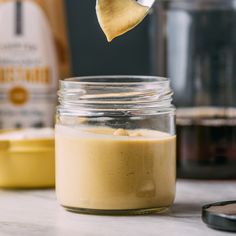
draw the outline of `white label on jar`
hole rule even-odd
[[[54,37],[47,17],[40,6],[30,1],[11,1],[0,4],[0,128],[40,127],[52,126],[56,102],[56,93],[58,82],[58,65]]]

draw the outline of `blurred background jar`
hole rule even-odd
[[[44,127],[52,127],[54,124],[55,107],[57,103],[56,96],[59,78],[68,77],[70,68],[69,63],[69,53],[66,29],[66,25],[64,0],[0,0],[0,129],[9,129],[35,127],[39,128]]]
[[[178,160],[178,173],[179,177],[195,178],[204,178],[208,179],[219,178],[225,179],[230,178],[236,178],[236,95],[235,91],[236,87],[236,0],[162,0],[157,3],[154,12],[152,24],[152,73],[170,77],[175,94],[175,104],[178,108],[177,112]]]

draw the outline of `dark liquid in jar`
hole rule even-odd
[[[231,179],[236,178],[236,120],[230,119],[199,118],[198,118],[193,120],[190,124],[180,122],[177,126],[177,156],[178,176],[185,178],[208,179]]]

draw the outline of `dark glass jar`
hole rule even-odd
[[[156,15],[159,20],[159,25],[153,29],[159,29],[154,35],[153,45],[159,49],[158,52],[154,50],[153,64],[155,73],[170,77],[175,94],[175,105],[177,106],[178,164],[178,176],[181,177],[203,179],[223,179],[236,178],[236,78],[236,0],[163,0],[157,4]],[[166,66],[157,63],[161,58],[166,58]],[[161,50],[164,44],[167,50]]]

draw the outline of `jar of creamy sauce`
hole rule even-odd
[[[56,140],[56,192],[59,203],[69,211],[93,214],[112,214],[116,215],[139,214],[164,211],[172,205],[175,197],[176,163],[175,109],[172,105],[172,92],[168,79],[156,77],[128,76],[103,76],[101,77],[83,77],[68,79],[60,82],[59,100],[60,104],[57,109]]]

